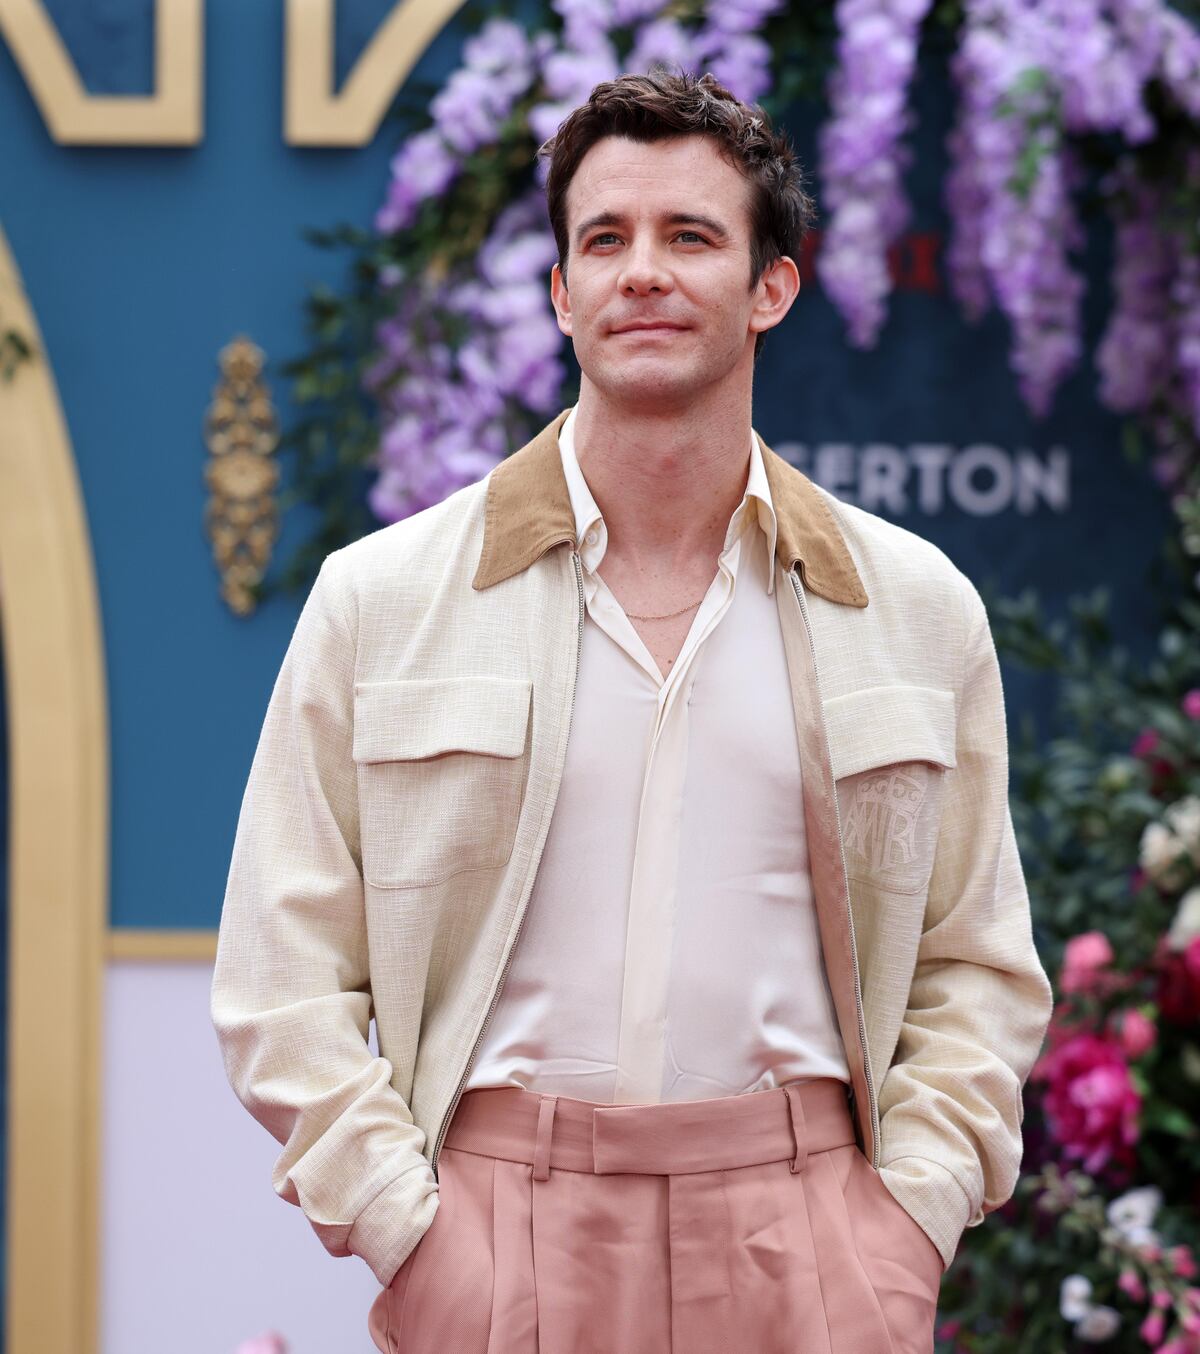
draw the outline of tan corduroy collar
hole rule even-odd
[[[558,431],[570,411],[565,409],[522,448],[505,459],[490,474],[486,501],[484,538],[473,587],[480,591],[524,570],[556,544],[575,541],[575,522],[557,440]],[[809,479],[763,443],[764,463],[778,525],[776,551],[780,564],[788,570],[799,560],[805,587],[830,601],[865,608],[868,598],[849,551],[829,509]]]

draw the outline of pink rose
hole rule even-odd
[[[1143,1340],[1149,1344],[1158,1344],[1162,1339],[1164,1331],[1164,1319],[1160,1311],[1155,1311],[1148,1315],[1141,1325],[1139,1332]]]
[[[1194,688],[1185,693],[1181,701],[1181,709],[1190,719],[1200,719],[1200,688]]]
[[[1141,1098],[1131,1080],[1123,1048],[1113,1039],[1091,1033],[1079,1033],[1062,1039],[1036,1062],[1030,1078],[1048,1083],[1044,1098],[1045,1123],[1052,1138],[1063,1145],[1065,1156],[1081,1160],[1084,1172],[1093,1173],[1111,1161],[1119,1167],[1133,1167],[1135,1159],[1131,1147],[1139,1139]]]
[[[1165,1310],[1172,1305],[1173,1299],[1171,1293],[1166,1289],[1158,1287],[1154,1290],[1151,1302],[1153,1308],[1160,1310]]]
[[[1188,1245],[1178,1245],[1168,1250],[1168,1257],[1175,1275],[1186,1278],[1196,1277],[1197,1269],[1196,1264]]]
[[[1119,1040],[1126,1055],[1131,1061],[1141,1057],[1155,1045],[1157,1038],[1157,1030],[1155,1024],[1139,1009],[1130,1009],[1119,1014],[1116,1021]]]
[[[1131,755],[1138,757],[1145,757],[1156,747],[1159,741],[1159,735],[1156,729],[1148,728],[1141,731],[1131,746]]]
[[[1100,972],[1112,962],[1114,955],[1110,942],[1103,932],[1091,931],[1071,938],[1065,946],[1060,978],[1060,988],[1065,993],[1077,992],[1082,993],[1094,991],[1099,984]]]

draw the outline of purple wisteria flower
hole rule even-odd
[[[380,474],[369,494],[370,509],[383,521],[393,521],[426,507],[485,474],[510,450],[508,424],[514,411],[531,411],[544,416],[556,410],[565,373],[562,357],[563,338],[549,301],[545,277],[557,254],[542,192],[536,188],[500,212],[476,259],[473,274],[461,278],[409,280],[401,290],[397,313],[376,328],[376,338],[385,351],[363,380],[381,404],[384,425],[378,456]],[[455,320],[467,321],[467,335],[454,351],[446,331]]]
[[[376,213],[374,221],[375,229],[383,235],[411,226],[421,201],[441,194],[458,174],[459,164],[436,129],[431,128],[411,136],[391,159],[391,173],[386,200]]]
[[[1136,182],[1127,162],[1119,176],[1121,194],[1112,201],[1117,222],[1112,283],[1115,301],[1094,358],[1101,377],[1099,396],[1103,403],[1117,412],[1144,411],[1162,394],[1172,367],[1170,323],[1172,277],[1176,262],[1175,250],[1157,222],[1162,209],[1162,193]]]
[[[1080,180],[1079,164],[1063,138],[1060,97],[1052,75],[1041,63],[1055,31],[1050,11],[1064,8],[1067,0],[1050,0],[1039,15],[1020,0],[967,0],[963,42],[950,64],[960,95],[955,127],[949,143],[955,163],[946,185],[946,204],[952,218],[951,287],[976,315],[982,310],[981,280],[1013,323],[1014,340],[1011,364],[1028,407],[1045,414],[1055,388],[1081,354],[1080,305],[1085,280],[1070,264],[1066,252],[1083,244],[1083,233],[1070,195]],[[1034,153],[1032,178],[1023,197],[1015,186],[1030,151]]]
[[[825,291],[847,321],[850,341],[857,347],[873,347],[884,319],[884,299],[892,287],[887,262],[887,248],[905,229],[912,213],[901,180],[913,153],[900,140],[912,125],[906,99],[916,62],[918,31],[932,0],[838,0],[836,17],[839,29],[838,58],[829,86],[832,116],[819,135],[820,172],[830,219],[814,264]]]
[[[708,70],[738,98],[745,102],[754,102],[770,91],[773,82],[770,68],[772,53],[769,45],[757,31],[769,17],[783,7],[784,0],[710,0],[705,13],[705,21],[695,40],[696,71]]]
[[[1145,102],[1146,86],[1157,78],[1193,116],[1200,108],[1200,33],[1158,0],[966,0],[963,36],[951,65],[960,96],[955,126],[948,140],[952,164],[945,183],[945,201],[953,223],[948,259],[952,290],[970,318],[979,318],[993,295],[1014,326],[1013,364],[1026,405],[1038,415],[1046,413],[1058,384],[1078,361],[1082,348],[1080,311],[1085,281],[1067,257],[1085,241],[1072,196],[1085,178],[1068,136],[1115,132],[1132,146],[1146,141],[1158,130]],[[1136,312],[1130,283],[1118,277],[1118,292],[1126,293],[1110,331],[1102,365],[1106,389],[1119,404],[1138,401],[1154,351],[1163,341],[1151,338],[1153,293]],[[1123,239],[1127,258],[1145,237],[1145,228],[1129,221]],[[1129,372],[1118,377],[1121,343],[1136,341]],[[1162,266],[1162,259],[1144,259],[1143,269],[1153,276]]]
[[[644,24],[638,29],[634,44],[624,65],[625,71],[633,73],[646,73],[656,64],[688,71],[694,70],[697,53],[696,37],[673,18],[660,18]]]
[[[446,86],[431,102],[432,126],[409,137],[390,162],[391,175],[385,201],[375,215],[375,229],[381,233],[391,233],[411,226],[421,201],[442,194],[457,177],[463,157],[494,141],[516,101],[528,91],[539,75],[542,63],[555,44],[552,35],[543,32],[531,37],[513,21],[495,17],[464,44],[464,65],[452,74]]]
[[[576,49],[560,50],[548,56],[543,67],[545,89],[550,99],[532,107],[528,115],[528,122],[536,137],[543,141],[554,135],[562,121],[578,106],[586,101],[595,85],[616,78],[620,71],[618,56],[615,48],[605,33],[588,28],[582,31],[587,45]]]
[[[1172,287],[1172,296],[1176,309],[1174,341],[1174,355],[1179,384],[1178,399],[1181,410],[1196,433],[1200,437],[1200,256],[1193,246],[1186,246],[1181,242],[1178,271]]]
[[[493,18],[464,47],[464,65],[452,74],[446,86],[431,102],[430,109],[435,125],[449,144],[461,154],[468,154],[481,146],[495,141],[501,125],[511,110],[516,99],[528,90],[536,74],[536,54],[524,29],[508,19]]]

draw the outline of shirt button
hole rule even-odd
[[[585,539],[589,545],[595,545],[598,540],[598,534],[595,529],[592,529],[587,532]]]

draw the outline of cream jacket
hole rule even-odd
[[[417,1244],[438,1209],[437,1156],[507,970],[551,819],[567,747],[584,614],[575,525],[556,440],[565,410],[522,449],[445,501],[329,554],[306,601],[274,686],[240,810],[220,927],[210,1009],[228,1078],[238,1098],[283,1146],[272,1176],[276,1193],[301,1208],[332,1255],[360,1255],[385,1285]],[[1040,1050],[1052,1009],[1052,990],[1033,943],[1028,899],[1009,810],[1006,722],[997,657],[980,594],[940,549],[911,532],[834,497],[764,446],[765,465],[778,521],[775,593],[787,658],[802,769],[804,819],[823,956],[852,1079],[851,1102],[860,1147],[887,1187],[951,1262],[963,1231],[1011,1198],[1022,1157],[1023,1085]],[[367,1044],[374,1015],[379,1056]]]

